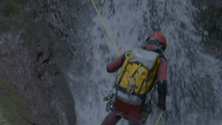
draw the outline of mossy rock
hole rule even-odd
[[[9,17],[19,15],[21,14],[21,9],[22,11],[23,6],[29,3],[29,0],[2,0],[1,3],[0,7],[2,8],[0,10],[4,16]]]
[[[23,5],[25,5],[31,0],[1,0],[4,4],[4,2],[17,3]]]
[[[23,125],[30,124],[28,120],[23,118],[25,118],[26,115],[28,117],[31,112],[32,111],[27,108],[28,106],[29,108],[28,104],[29,105],[27,101],[23,99],[24,98],[20,96],[15,89],[6,84],[6,83],[7,82],[0,78],[0,115],[0,124],[4,123],[4,125]]]
[[[221,44],[222,38],[222,7],[219,7],[209,3],[209,1],[202,2],[198,0],[193,0],[194,5],[196,5],[199,10],[200,10],[195,18],[196,18],[196,27],[198,31],[203,38],[202,41],[203,41],[203,45],[207,48],[212,49],[211,51],[212,51],[211,53],[218,53],[216,52],[217,51],[213,52],[213,50],[219,50],[221,49],[218,49],[222,47],[222,42]],[[217,0],[213,0],[212,3],[216,3]]]
[[[0,19],[0,34],[4,32],[6,32],[10,30],[11,29],[11,25],[7,23],[7,22]]]
[[[0,111],[0,125],[11,125],[11,124],[1,113]]]
[[[19,15],[20,14],[20,10],[17,6],[16,7],[14,3],[9,2],[5,2],[4,4],[3,2],[2,12],[4,16],[9,17],[13,15]]]
[[[11,0],[13,1],[20,4],[25,5],[31,0]]]

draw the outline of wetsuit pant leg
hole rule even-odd
[[[146,125],[146,121],[148,120],[144,120],[142,123],[138,124],[133,124],[132,122],[128,121],[128,124],[131,125]]]
[[[122,117],[120,116],[115,116],[114,114],[110,113],[104,120],[101,125],[116,125],[118,122]]]

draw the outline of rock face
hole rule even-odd
[[[202,34],[203,38],[203,43],[205,47],[205,51],[219,59],[222,60],[221,54],[222,52],[221,48],[222,44],[221,42],[222,38],[222,1],[220,0],[203,1],[199,0],[192,0],[194,5],[196,6],[198,10],[196,18],[197,20],[196,28],[199,29],[199,33]]]
[[[66,9],[70,1],[48,0],[1,0],[0,5],[0,82],[0,124],[9,125],[13,124],[26,125],[76,125],[76,118],[74,106],[74,100],[68,85],[66,75],[65,73],[71,62],[69,59],[71,55],[69,51],[69,46],[66,40],[68,36],[65,19]]]

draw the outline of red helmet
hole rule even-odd
[[[146,41],[147,41],[151,38],[153,38],[157,39],[162,46],[164,46],[162,48],[165,52],[165,50],[167,47],[167,43],[164,35],[160,32],[154,32],[152,33],[151,33],[148,37]]]

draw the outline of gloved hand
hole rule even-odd
[[[157,105],[161,110],[165,111],[166,109],[166,107],[164,103],[158,103]]]
[[[160,82],[159,80],[157,84],[158,86],[158,95],[159,95],[158,99],[159,103],[158,102],[157,106],[164,111],[166,110],[165,104],[166,100],[167,85],[165,80],[160,80]]]

